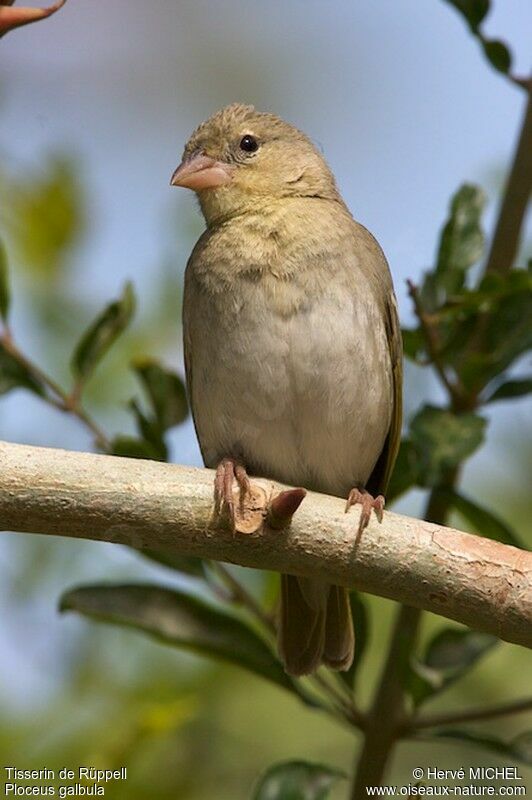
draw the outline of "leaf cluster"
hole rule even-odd
[[[512,64],[512,54],[506,43],[498,39],[489,39],[482,34],[481,26],[488,14],[491,6],[490,0],[445,0],[460,13],[466,22],[471,33],[479,42],[487,60],[493,68],[504,74],[509,74]]]
[[[105,306],[81,335],[73,350],[70,363],[73,384],[70,392],[65,391],[20,352],[13,342],[9,328],[10,291],[8,275],[8,261],[5,247],[0,240],[0,316],[4,324],[4,331],[0,338],[0,395],[15,389],[28,390],[66,411],[74,412],[95,432],[99,448],[116,455],[162,460],[169,458],[165,437],[168,430],[184,421],[189,414],[185,387],[181,377],[152,358],[138,356],[130,366],[144,392],[144,403],[133,397],[127,405],[137,431],[136,435],[117,435],[110,439],[97,430],[82,407],[82,395],[87,384],[108,352],[129,327],[134,315],[136,303],[133,287],[128,282],[119,297]]]
[[[485,195],[479,187],[465,184],[452,197],[448,217],[441,231],[434,267],[425,273],[420,287],[409,285],[417,319],[416,327],[403,330],[404,355],[416,364],[435,368],[451,400],[448,406],[423,405],[410,420],[408,435],[403,439],[388,492],[389,501],[396,498],[413,487],[430,489],[461,515],[479,534],[519,546],[518,538],[503,521],[456,490],[452,479],[466,459],[472,456],[484,441],[487,420],[480,412],[483,406],[499,401],[520,398],[532,391],[532,377],[514,378],[511,373],[519,359],[532,348],[532,270],[528,269],[510,269],[506,275],[488,274],[475,282],[474,267],[483,256],[485,238],[481,223],[485,202]]]
[[[70,157],[58,156],[50,158],[39,174],[34,171],[18,179],[11,176],[1,176],[1,188],[9,198],[2,221],[8,233],[16,258],[32,281],[38,280],[53,281],[64,275],[67,259],[86,233],[87,221],[85,197],[80,184],[75,159]]]

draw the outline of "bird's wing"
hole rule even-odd
[[[189,401],[189,405],[192,409],[193,402],[192,397],[192,375],[191,354],[190,331],[187,316],[188,309],[187,304],[183,304],[183,317],[182,321],[183,325],[183,345],[184,361],[186,381],[187,391]]]
[[[385,327],[390,355],[392,372],[393,404],[391,422],[385,443],[376,465],[366,485],[367,490],[374,496],[385,493],[395,462],[400,444],[402,421],[402,374],[403,370],[402,357],[402,341],[396,301],[394,293],[391,289],[387,294],[385,302]]]
[[[190,297],[192,291],[190,285],[191,279],[191,271],[190,267],[191,257],[188,262],[185,274],[183,304],[182,318],[183,332],[183,347],[185,371],[186,383],[188,399],[198,442],[200,441],[198,434],[194,411],[193,383],[191,333],[191,317],[192,311],[191,307],[192,301]]]

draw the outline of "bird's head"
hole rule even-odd
[[[203,213],[208,225],[255,208],[262,201],[270,201],[288,197],[320,197],[335,200],[339,198],[333,176],[320,152],[304,133],[272,114],[256,112],[252,105],[233,104],[220,110],[197,128],[186,145],[181,163],[172,175],[171,184],[192,189],[197,193]]]

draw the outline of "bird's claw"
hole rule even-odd
[[[382,522],[385,500],[383,496],[379,494],[375,499],[370,493],[363,489],[353,488],[349,493],[346,503],[345,512],[346,514],[353,505],[361,505],[361,509],[360,520],[357,535],[360,535],[368,525],[370,520],[372,511],[374,511],[379,522]]]
[[[223,511],[224,507],[228,509],[229,514],[233,528],[235,530],[236,515],[233,491],[233,481],[236,480],[240,491],[239,503],[242,509],[246,495],[249,493],[251,487],[249,479],[246,471],[242,464],[231,458],[224,458],[217,466],[214,483],[215,507],[216,512],[219,514]]]

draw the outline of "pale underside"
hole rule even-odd
[[[292,278],[243,270],[224,284],[223,291],[203,269],[196,269],[194,255],[187,269],[185,296],[185,353],[193,416],[205,464],[213,468],[225,456],[240,458],[250,473],[344,497],[352,487],[365,485],[380,455],[390,428],[394,401],[391,358],[382,305],[375,302],[375,287],[358,267],[356,252],[350,264],[319,281],[319,291],[308,291],[309,279],[303,287],[298,275]],[[304,291],[304,300],[291,304],[283,301],[282,297]],[[320,253],[319,273],[324,271],[323,257]]]

